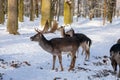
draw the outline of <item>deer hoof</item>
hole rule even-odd
[[[61,71],[64,71],[64,69],[61,69]]]
[[[73,70],[74,69],[70,67],[68,70],[69,71]]]
[[[54,70],[54,68],[51,69]]]
[[[120,73],[118,73],[118,78],[120,78]]]

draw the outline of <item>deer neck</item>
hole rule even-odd
[[[65,36],[65,30],[63,28],[61,31],[61,34],[64,38]]]
[[[46,51],[50,53],[51,53],[53,49],[52,50],[52,46],[49,40],[48,40],[42,35],[40,40],[39,41],[39,45]]]

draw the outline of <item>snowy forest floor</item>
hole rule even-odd
[[[63,63],[64,71],[60,71],[60,67],[57,59],[56,68],[55,70],[51,70],[52,66],[52,55],[45,51],[39,46],[37,42],[34,42],[30,41],[30,37],[37,33],[34,30],[34,28],[40,28],[39,24],[41,20],[37,19],[33,22],[30,22],[28,18],[25,18],[25,22],[19,23],[19,30],[20,35],[13,35],[9,34],[6,30],[6,22],[4,25],[0,25],[0,80],[117,80],[117,75],[114,74],[113,71],[110,60],[109,59],[109,50],[112,45],[115,44],[120,37],[120,18],[116,18],[114,19],[112,24],[108,23],[107,23],[103,27],[102,23],[102,19],[94,19],[90,21],[89,19],[79,19],[79,21],[72,24],[66,28],[66,31],[70,29],[72,27],[75,31],[77,33],[82,33],[88,36],[92,41],[92,45],[90,51],[90,60],[85,62],[84,57],[85,59],[85,54],[81,55],[81,48],[79,48],[79,54],[76,60],[76,64],[74,70],[72,71],[68,71],[69,66],[71,58],[66,56],[68,54],[64,54],[62,58],[63,58]],[[47,39],[51,39],[55,37],[61,37],[60,32],[56,31],[57,32],[53,33],[44,34]],[[62,20],[61,18],[59,25],[62,25]]]

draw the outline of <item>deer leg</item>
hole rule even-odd
[[[77,59],[79,55],[79,50],[78,50],[76,55]]]
[[[86,61],[89,60],[90,55],[90,51],[89,44],[86,44],[86,48],[85,46],[86,51],[86,55],[85,59]]]
[[[72,65],[73,63],[73,68],[74,68],[76,60],[76,55],[75,57],[74,55],[73,61]]]
[[[86,50],[86,55],[85,60],[88,61],[89,59],[90,54],[89,50]]]
[[[53,65],[52,70],[56,69],[55,68],[55,65],[56,57],[57,56],[53,55]]]
[[[81,44],[82,46],[81,45],[82,49],[82,54],[81,52],[82,56],[85,50],[85,48],[84,44]]]
[[[119,69],[118,78],[120,78],[120,63],[119,65]]]
[[[59,58],[59,62],[61,69],[61,71],[63,71],[62,60],[62,56],[60,55],[57,57]]]
[[[71,60],[70,68],[67,70],[69,71],[73,69],[75,65],[76,57],[77,56],[73,56]]]
[[[81,52],[82,56],[84,52],[84,48],[82,48],[82,54]]]
[[[117,64],[115,60],[113,58],[111,61],[111,64],[114,70],[115,75],[117,71]]]

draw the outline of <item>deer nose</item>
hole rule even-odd
[[[34,38],[30,37],[30,40],[33,41],[33,39]]]

